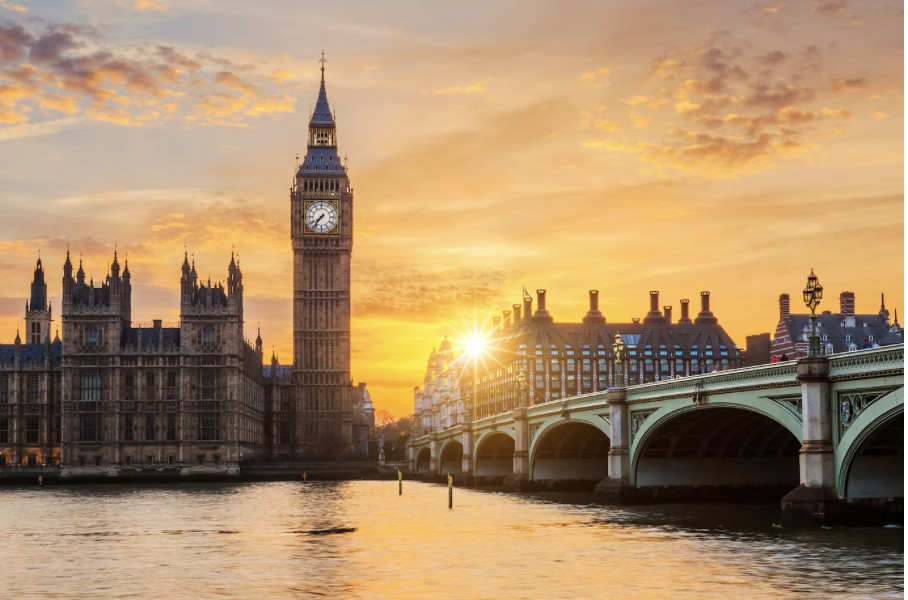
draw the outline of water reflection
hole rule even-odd
[[[779,508],[771,506],[741,506],[617,508],[589,504],[587,497],[522,496],[455,490],[455,510],[448,509],[446,487],[406,482],[403,496],[397,496],[397,482],[352,482],[320,483],[282,482],[169,486],[88,486],[0,490],[0,572],[8,598],[363,598],[646,598],[650,599],[773,598],[902,598],[903,551],[901,530],[876,529],[789,530],[773,527]],[[311,535],[310,531],[337,528],[356,530],[332,535]]]

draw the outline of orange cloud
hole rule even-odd
[[[124,7],[131,8],[138,11],[152,11],[165,12],[168,8],[165,0],[133,0],[129,2],[121,0],[117,2],[117,4]]]
[[[279,69],[262,69],[201,52],[192,57],[170,46],[158,45],[149,52],[108,44],[96,30],[69,24],[51,26],[42,31],[28,29],[25,25],[0,21],[0,59],[12,64],[27,57],[31,63],[0,69],[0,123],[22,123],[33,108],[73,115],[83,111],[86,118],[125,126],[152,125],[171,119],[180,119],[193,124],[242,126],[245,119],[268,114],[293,112],[295,99],[273,86],[286,80],[289,72]],[[129,5],[138,10],[154,10],[157,3],[140,1]]]
[[[68,114],[76,114],[79,110],[76,98],[57,94],[45,94],[41,97],[39,105],[42,109],[51,110]]]
[[[455,86],[439,89],[432,92],[432,94],[439,95],[461,95],[479,93],[484,93],[487,91],[484,85],[480,84],[474,84],[466,86]]]
[[[22,13],[26,12],[26,8],[23,6],[15,4],[9,0],[0,0],[0,8],[2,8],[13,11]]]

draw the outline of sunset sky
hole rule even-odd
[[[548,308],[557,320],[578,321],[587,310],[587,289],[600,289],[600,308],[611,323],[645,316],[650,289],[680,313],[679,298],[690,298],[696,311],[700,290],[711,290],[712,310],[742,349],[749,334],[775,331],[779,293],[793,293],[793,309],[812,267],[827,291],[821,309],[837,310],[840,291],[855,291],[858,312],[877,312],[884,291],[887,307],[903,316],[903,3],[896,1],[576,1],[344,2],[216,0],[0,0],[0,279],[0,339],[11,343],[21,320],[38,251],[48,272],[55,319],[59,319],[62,267],[67,245],[97,282],[102,279],[115,246],[130,259],[134,321],[178,320],[180,267],[185,244],[203,277],[224,280],[232,246],[239,253],[244,276],[246,332],[251,339],[260,323],[267,354],[292,361],[289,189],[318,89],[318,57],[325,51],[327,90],[355,194],[353,269],[353,380],[367,382],[375,405],[400,416],[412,411],[412,388],[422,382],[428,352],[475,314],[497,314],[520,300],[522,289],[547,288]]]

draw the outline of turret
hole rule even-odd
[[[885,298],[883,293],[881,293],[881,307],[879,313],[880,316],[885,320],[888,325],[890,321],[890,314],[885,305]]]
[[[45,275],[41,259],[38,258],[31,287],[31,293],[30,300],[26,302],[25,318],[26,324],[26,342],[32,344],[42,343],[49,334],[51,325],[51,309],[47,299],[47,285],[45,281]]]

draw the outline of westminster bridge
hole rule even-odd
[[[700,498],[755,498],[768,493],[782,499],[783,522],[814,524],[903,519],[904,394],[904,344],[821,357],[815,357],[606,390],[518,408],[413,439],[409,457],[411,468],[416,474],[459,474],[483,481],[503,479],[513,489],[587,482],[601,502],[622,504]]]

